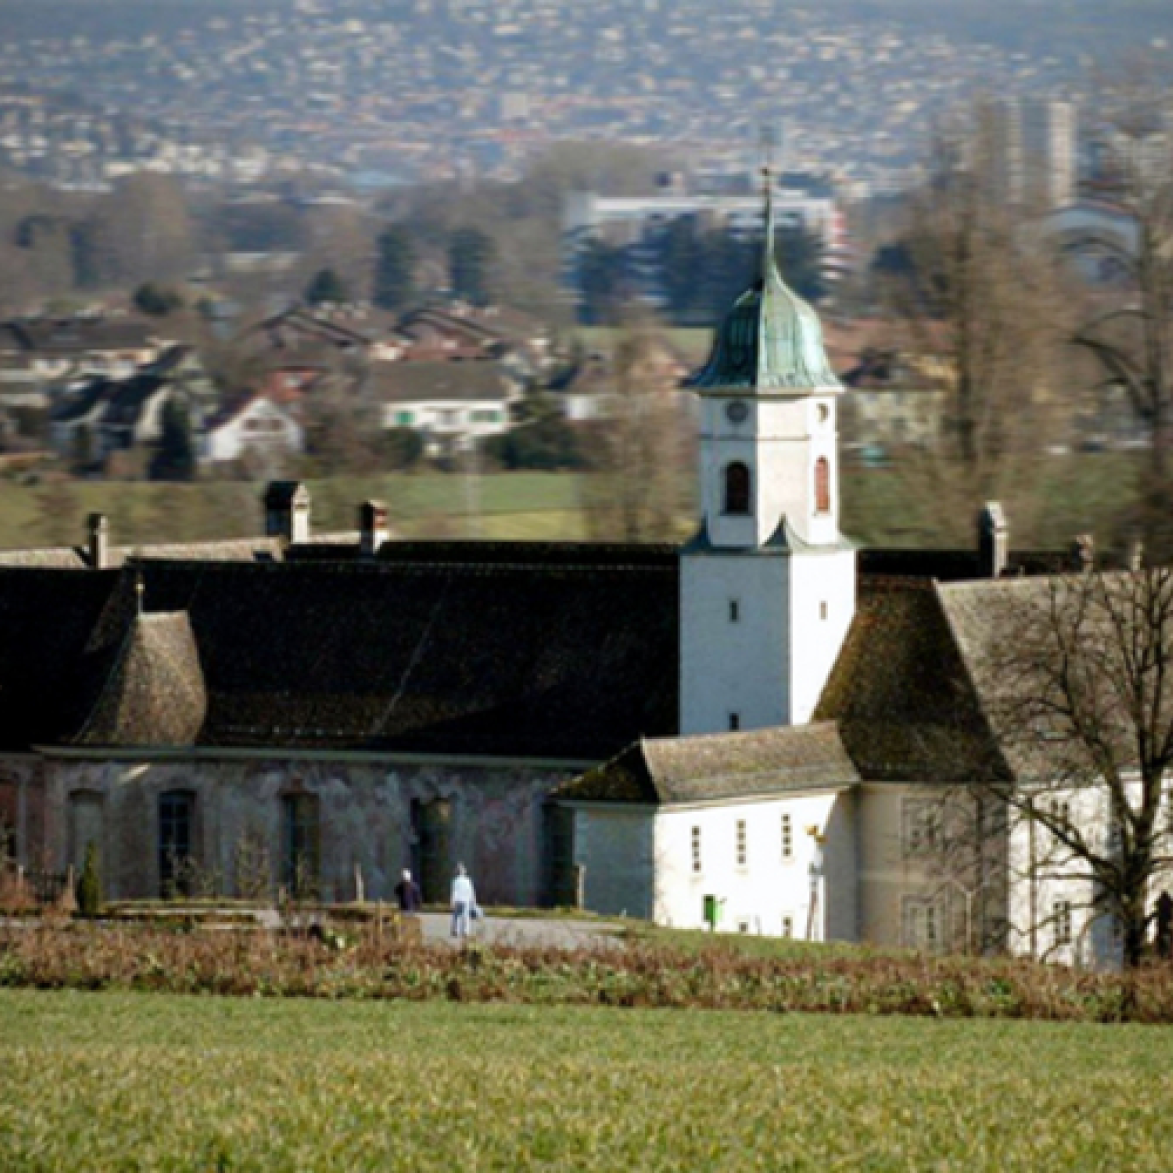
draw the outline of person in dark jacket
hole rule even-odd
[[[401,874],[401,880],[393,889],[401,912],[415,914],[421,910],[423,902],[420,887],[413,879],[410,870],[404,869]]]

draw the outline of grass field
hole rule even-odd
[[[1161,1028],[496,1006],[379,1004],[0,991],[0,1164],[5,1170],[210,1169],[318,1170],[709,1169],[1164,1170],[1173,1146],[1173,1030]]]
[[[500,473],[471,478],[456,474],[425,472],[312,481],[314,528],[320,531],[353,530],[357,504],[370,497],[387,501],[395,530],[408,537],[574,540],[589,537],[581,504],[588,495],[584,474]],[[107,513],[115,542],[181,541],[252,536],[262,532],[261,484],[241,482],[205,482],[192,485],[165,485],[137,482],[48,482],[30,485],[10,478],[0,482],[0,547],[81,543],[88,512]],[[1139,459],[1117,453],[1044,459],[1029,474],[1024,497],[1006,499],[1016,546],[1066,547],[1075,533],[1097,532],[1102,539],[1133,493]],[[974,502],[946,506],[924,483],[898,467],[875,469],[845,467],[842,474],[843,530],[865,545],[935,546],[973,543]],[[681,516],[679,534],[685,536],[694,522],[690,516]]]

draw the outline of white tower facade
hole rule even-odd
[[[767,196],[765,245],[761,281],[739,298],[719,329],[709,361],[691,382],[700,397],[701,525],[697,537],[682,551],[680,733],[689,734],[809,722],[847,632],[855,610],[855,550],[840,534],[836,407],[842,387],[828,366],[816,313],[784,284],[774,260],[772,210]]]

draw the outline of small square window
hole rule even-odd
[[[794,934],[794,928],[793,917],[790,915],[783,915],[781,925],[781,936],[784,938],[793,938]]]
[[[737,925],[739,933],[748,934],[750,931],[750,920],[742,919],[739,920]]]

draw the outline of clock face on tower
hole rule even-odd
[[[742,423],[748,418],[749,410],[748,406],[744,401],[738,400],[734,400],[727,405],[725,411],[727,417],[730,422],[736,424]]]

